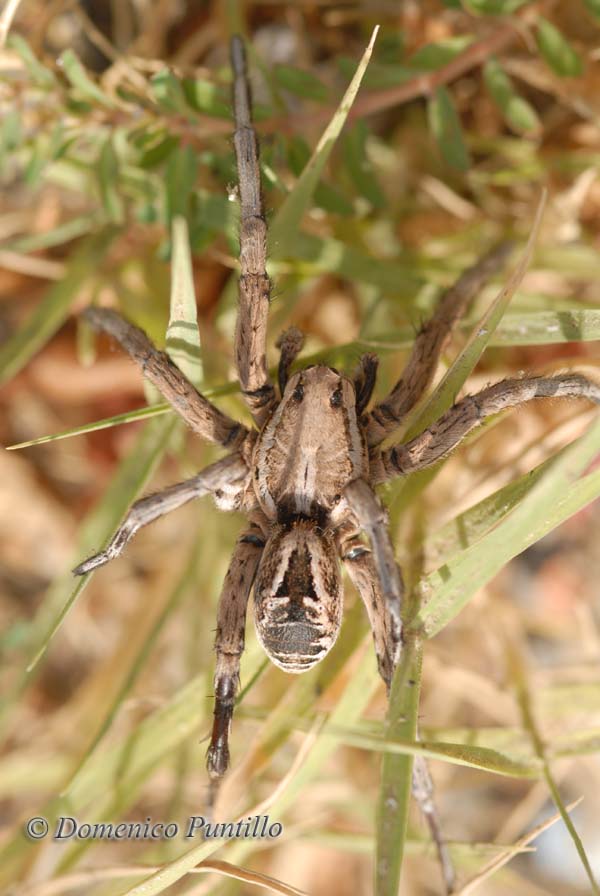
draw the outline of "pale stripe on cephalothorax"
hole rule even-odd
[[[354,385],[348,378],[325,366],[316,366],[296,373],[289,380],[282,400],[258,438],[254,456],[256,473],[254,482],[257,498],[270,519],[281,519],[282,512],[289,515],[314,516],[316,511],[329,512],[348,483],[365,474],[367,465],[366,446],[356,417]]]

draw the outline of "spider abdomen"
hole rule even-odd
[[[257,575],[254,600],[254,615],[258,637],[266,652],[276,665],[288,672],[300,673],[312,667],[326,655],[335,642],[341,625],[343,602],[343,595],[334,542],[330,535],[317,532],[316,522],[310,520],[297,520],[289,526],[276,525],[265,547]]]

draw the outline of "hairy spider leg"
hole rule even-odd
[[[238,539],[223,586],[218,606],[216,637],[215,641],[216,663],[214,678],[214,689],[215,699],[213,729],[207,755],[207,769],[212,781],[217,782],[225,773],[229,765],[229,735],[239,681],[240,660],[244,649],[247,604],[255,579],[265,542],[262,532],[258,526],[252,525]],[[214,784],[212,798],[216,795],[216,784]]]
[[[393,446],[373,459],[372,476],[375,483],[385,482],[399,475],[406,475],[432,465],[456,448],[468,433],[484,423],[486,419],[502,411],[517,407],[526,402],[546,398],[583,398],[600,405],[600,386],[579,374],[561,374],[547,377],[542,376],[507,379],[492,385],[473,395],[467,396],[454,405],[425,431],[405,444]]]
[[[233,100],[235,124],[234,143],[237,162],[240,203],[240,259],[239,304],[235,338],[235,360],[243,396],[258,427],[262,427],[276,404],[275,390],[269,376],[266,357],[266,339],[271,286],[266,270],[266,244],[267,230],[262,201],[258,142],[251,118],[251,101],[244,43],[238,35],[231,39],[231,63],[234,77],[233,88]]]
[[[197,475],[183,482],[170,486],[159,492],[145,496],[132,505],[122,523],[105,549],[82,562],[73,571],[74,575],[84,575],[118,557],[140,528],[167,514],[193,499],[209,494],[213,495],[222,509],[234,509],[240,504],[248,477],[248,469],[238,454],[228,456],[204,469]]]
[[[452,328],[464,312],[469,303],[491,277],[502,269],[512,249],[512,243],[503,242],[490,250],[470,268],[465,271],[451,287],[442,294],[434,314],[421,329],[416,338],[403,374],[390,393],[370,411],[367,427],[367,442],[370,447],[377,446],[399,426],[405,416],[418,401],[432,381],[441,353],[451,334]]]
[[[159,351],[145,333],[112,309],[92,307],[83,312],[84,319],[96,330],[102,330],[113,337],[137,364],[146,378],[155,385],[158,390],[190,428],[205,440],[233,450],[241,446],[248,434],[246,427],[224,414],[201,394],[165,352]]]

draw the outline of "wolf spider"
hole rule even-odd
[[[106,549],[80,564],[73,572],[80,576],[119,556],[138,529],[200,495],[211,494],[220,510],[239,509],[248,514],[250,524],[237,541],[218,605],[216,638],[215,709],[207,765],[211,779],[220,780],[229,766],[229,733],[238,684],[248,600],[252,591],[256,633],[270,659],[285,672],[302,673],[321,661],[335,643],[341,626],[343,594],[339,563],[340,559],[364,603],[372,630],[379,671],[388,691],[402,646],[401,606],[403,586],[387,527],[387,516],[374,487],[433,465],[487,418],[501,411],[543,397],[587,398],[600,404],[600,388],[577,373],[507,379],[460,400],[424,432],[405,443],[382,449],[381,443],[396,430],[430,384],[445,340],[469,301],[504,263],[510,249],[504,243],[486,254],[443,295],[434,314],[418,333],[404,373],[391,392],[368,411],[375,385],[378,360],[374,354],[364,354],[352,376],[318,363],[291,374],[290,367],[302,348],[303,336],[294,327],[281,336],[277,384],[273,384],[266,363],[266,338],[271,286],[265,267],[267,230],[261,194],[258,141],[251,120],[251,104],[243,42],[235,36],[231,43],[236,152],[241,210],[239,308],[235,337],[235,360],[242,394],[256,426],[252,430],[223,414],[196,389],[165,353],[157,350],[145,334],[112,310],[90,307],[83,315],[90,324],[115,338],[193,431],[205,439],[228,449],[228,455],[188,480],[136,501]],[[427,804],[428,779],[421,767],[420,800]]]

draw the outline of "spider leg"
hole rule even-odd
[[[378,356],[374,354],[368,353],[361,356],[358,367],[354,375],[354,383],[356,394],[356,411],[357,415],[361,415],[369,403],[373,393],[376,383],[376,379],[379,362]]]
[[[395,615],[399,628],[400,624],[400,609],[403,589],[400,574],[394,557],[394,553],[388,529],[388,520],[387,513],[368,483],[362,479],[356,479],[346,487],[343,494],[344,502],[340,502],[340,510],[344,507],[348,508],[357,521],[359,527],[367,533],[372,547],[375,567],[382,590],[382,598],[391,613]]]
[[[399,602],[391,605],[384,599],[372,553],[360,540],[356,533],[343,542],[340,551],[346,569],[353,584],[365,605],[372,631],[379,672],[389,693],[393,673],[399,659],[402,642],[402,631]]]
[[[402,646],[402,634],[399,604],[391,604],[384,597],[373,556],[369,550],[359,539],[355,529],[341,538],[340,552],[349,576],[365,605],[372,630],[379,671],[389,693],[393,674],[398,663]],[[454,871],[442,833],[434,798],[433,785],[426,761],[420,755],[413,758],[412,785],[413,795],[427,823],[438,854],[447,893],[452,893],[454,886]]]
[[[575,398],[585,398],[600,405],[600,386],[579,374],[564,374],[545,377],[541,376],[505,380],[488,387],[474,395],[466,396],[447,411],[441,418],[422,433],[405,444],[394,446],[373,459],[372,475],[375,483],[385,482],[397,476],[420,470],[433,464],[453,450],[469,432],[484,422],[487,417],[535,399],[550,397]]]
[[[215,702],[213,727],[207,757],[207,769],[213,784],[213,801],[219,779],[226,773],[229,763],[229,734],[239,680],[240,659],[244,649],[246,612],[249,596],[253,585],[265,542],[261,529],[254,523],[238,540],[224,583],[218,605],[217,628],[215,644],[216,662],[214,681]]]
[[[442,832],[434,797],[433,783],[427,762],[423,756],[414,756],[412,771],[412,793],[428,826],[432,840],[435,844],[443,878],[448,896],[454,892],[455,886],[455,871]],[[420,740],[418,732],[415,739]]]
[[[247,72],[245,48],[240,37],[234,36],[231,41],[231,63],[234,77],[233,96],[235,124],[234,143],[237,162],[241,217],[240,224],[240,258],[239,307],[235,339],[235,360],[243,396],[259,428],[264,424],[276,402],[274,387],[269,378],[266,357],[266,338],[271,286],[266,270],[266,243],[267,227],[262,204],[258,142],[251,120],[251,101]]]
[[[505,242],[492,249],[459,277],[455,284],[443,293],[433,317],[425,324],[416,337],[409,359],[401,377],[387,397],[371,410],[367,426],[367,440],[370,447],[378,445],[397,428],[402,419],[421,397],[433,379],[440,355],[454,325],[472,299],[492,276],[501,269],[512,249],[512,244]]]
[[[304,343],[304,336],[302,332],[295,327],[291,327],[280,335],[275,345],[280,349],[280,359],[278,367],[278,380],[280,395],[283,396],[289,375],[290,367],[302,348]]]
[[[83,575],[118,557],[139,529],[193,499],[211,493],[226,510],[235,508],[241,499],[248,476],[248,468],[238,455],[231,455],[208,467],[192,478],[167,488],[157,493],[144,497],[133,504],[123,522],[105,549],[84,561],[73,570],[74,575]]]
[[[114,338],[138,365],[146,378],[155,385],[164,397],[192,430],[208,441],[233,449],[240,447],[249,431],[241,424],[225,415],[199,392],[172,361],[166,353],[158,350],[144,332],[112,309],[89,307],[83,313],[83,317],[95,330],[103,330]]]

